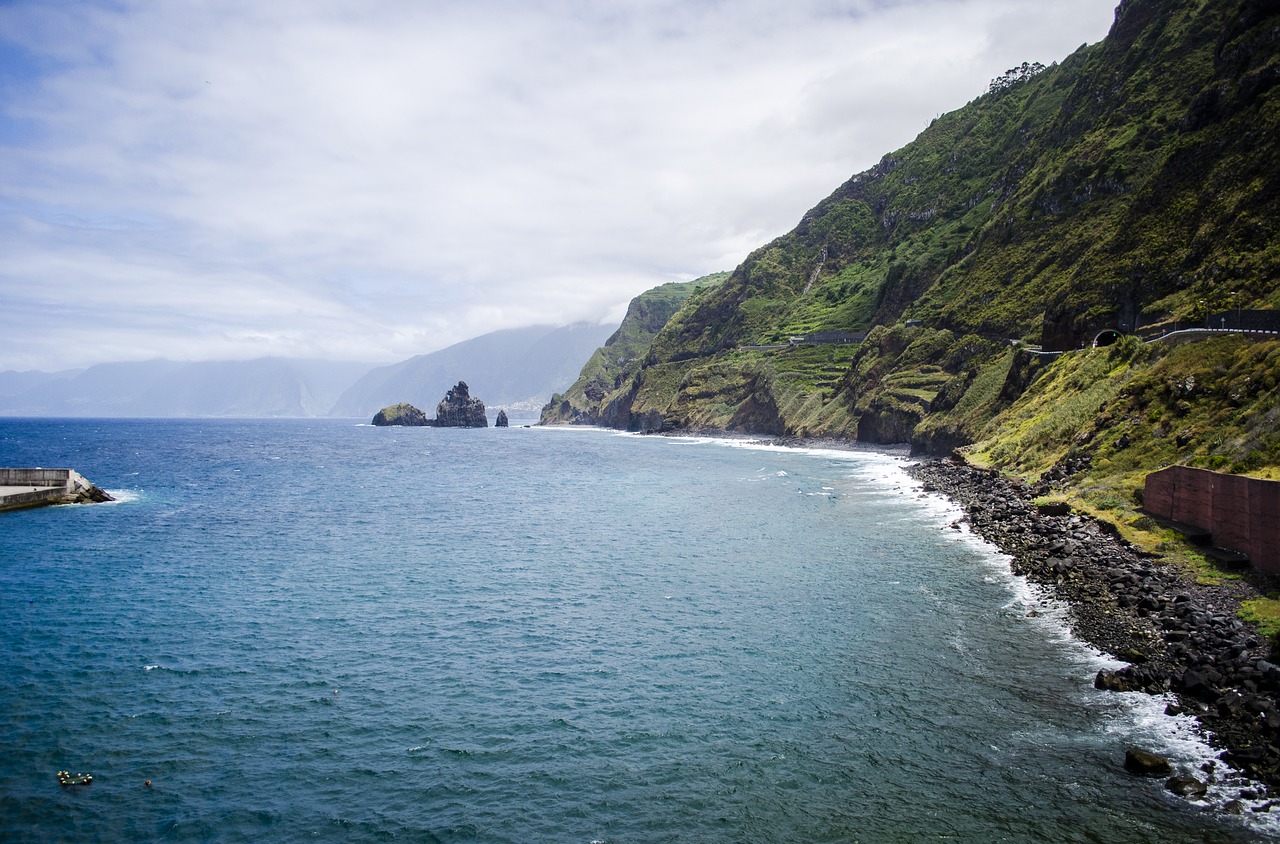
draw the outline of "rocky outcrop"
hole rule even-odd
[[[923,417],[924,411],[918,408],[895,406],[873,402],[872,406],[859,417],[857,429],[857,441],[881,444],[895,444],[911,442],[913,438],[913,432]]]
[[[1180,775],[1172,777],[1166,781],[1166,788],[1175,794],[1191,799],[1199,799],[1205,797],[1208,791],[1207,785],[1198,778],[1189,776]]]
[[[449,390],[444,399],[437,405],[435,427],[459,427],[474,428],[489,427],[484,402],[470,396],[468,385],[464,381],[460,381]]]
[[[471,397],[467,383],[460,380],[437,406],[435,419],[429,419],[423,411],[408,403],[400,403],[382,409],[373,417],[372,424],[376,426],[457,427],[488,427],[485,405],[481,400]]]
[[[376,426],[432,426],[432,421],[427,418],[425,413],[413,405],[402,402],[382,409],[376,413],[371,423]]]
[[[509,420],[505,410],[499,410],[499,411],[495,420],[494,427],[509,427]]]

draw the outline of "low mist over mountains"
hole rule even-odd
[[[543,326],[498,331],[468,340],[434,353],[416,356],[400,363],[371,370],[344,392],[329,411],[330,416],[370,417],[381,408],[402,401],[422,407],[433,407],[458,380],[467,381],[473,395],[481,398],[488,407],[523,405],[534,411],[554,392],[565,389],[577,376],[583,361],[614,332],[617,326],[579,323],[559,328]]]
[[[452,384],[465,379],[490,406],[540,401],[571,384],[583,359],[613,331],[613,327],[579,324],[560,328],[546,326],[498,331],[390,366],[378,367],[371,363],[267,358],[245,361],[182,362],[163,360],[103,363],[83,369],[54,372],[0,372],[0,415],[88,417],[284,417],[333,416],[370,417],[378,408],[397,401],[418,401],[433,406]]]
[[[106,363],[75,371],[54,373],[0,373],[0,412],[7,415],[135,417],[204,416],[287,417],[324,415],[345,388],[371,367],[369,363],[296,360],[265,358],[247,361],[178,362],[164,360]]]

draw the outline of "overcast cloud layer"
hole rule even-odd
[[[1053,62],[1106,35],[1116,0],[718,0],[577,2],[380,0],[135,0],[19,3],[0,5],[0,369],[56,369],[131,358],[220,359],[278,355],[390,361],[500,328],[620,317],[627,300],[652,285],[734,267],[753,249],[794,226],[802,213],[852,175],[914,138],[933,118],[983,93],[989,80],[1023,61]]]

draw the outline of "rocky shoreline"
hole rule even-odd
[[[1276,590],[1275,580],[1259,573],[1208,585],[1195,582],[1173,566],[1133,548],[1107,524],[1070,512],[1065,505],[1035,505],[1038,491],[997,474],[953,460],[929,460],[907,469],[929,491],[946,495],[962,507],[971,530],[1012,557],[1012,571],[1041,586],[1067,606],[1074,636],[1130,664],[1116,672],[1100,671],[1094,686],[1110,691],[1173,692],[1177,701],[1169,710],[1195,716],[1227,763],[1256,782],[1242,787],[1238,800],[1265,801],[1253,811],[1273,809],[1270,798],[1280,798],[1280,659],[1273,663],[1269,643],[1236,615],[1241,601]],[[1211,765],[1198,780],[1180,776],[1169,780],[1169,788],[1194,798],[1217,776]]]

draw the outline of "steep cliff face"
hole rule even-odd
[[[467,383],[461,380],[448,391],[445,397],[437,406],[434,427],[488,427],[485,404],[479,399],[471,397]]]
[[[665,284],[649,290],[632,300],[621,325],[593,355],[582,369],[578,379],[562,394],[555,394],[542,411],[540,424],[587,424],[623,428],[630,427],[629,411],[619,410],[630,401],[624,399],[630,389],[632,379],[642,366],[654,336],[665,326],[680,307],[694,295],[704,293],[727,277],[729,273],[716,273],[689,282]]]
[[[1078,349],[1105,328],[1129,332],[1202,322],[1207,311],[1280,305],[1280,96],[1280,5],[1272,0],[1124,0],[1108,38],[1047,69],[1024,65],[992,83],[991,91],[936,121],[916,140],[850,180],[806,214],[792,232],[754,251],[726,280],[687,301],[655,335],[639,366],[614,372],[611,381],[596,379],[590,402],[559,396],[546,421],[584,421],[643,431],[693,427],[915,443],[940,450],[973,441],[1054,363],[1011,350],[1015,343],[1043,343],[1047,348]],[[795,341],[869,330],[864,344]]]

